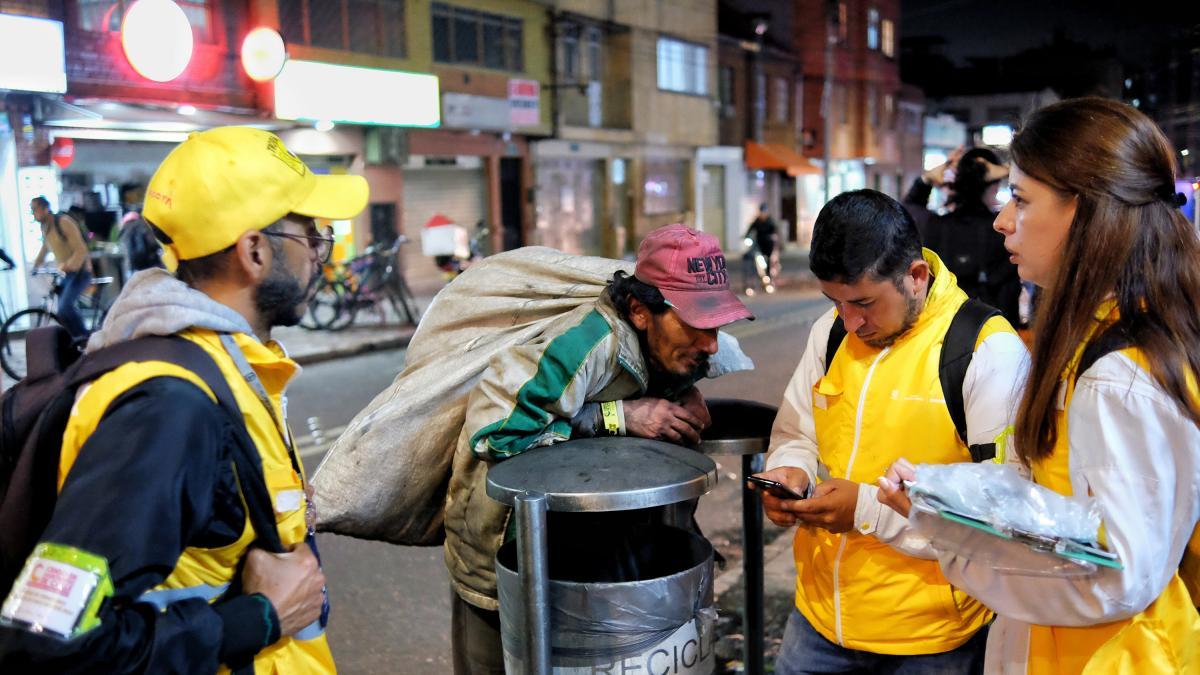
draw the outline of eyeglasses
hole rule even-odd
[[[316,234],[303,235],[279,232],[262,231],[263,235],[287,238],[306,244],[314,251],[319,263],[324,264],[328,262],[330,258],[334,241],[333,233],[331,228],[319,228]]]

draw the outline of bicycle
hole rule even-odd
[[[398,257],[400,247],[409,240],[401,235],[387,250],[377,246],[368,247],[363,254],[335,267],[327,269],[309,304],[307,325],[330,330],[341,330],[353,324],[360,311],[368,308],[378,312],[381,324],[387,321],[387,308],[390,307],[397,317],[414,326],[420,321],[420,309],[399,268]]]
[[[32,276],[53,276],[51,287],[39,305],[26,308],[7,317],[0,328],[0,367],[11,377],[19,381],[26,375],[23,335],[32,329],[54,324],[63,325],[57,313],[59,299],[65,274],[53,269],[34,269]],[[101,327],[106,316],[110,303],[102,297],[102,287],[112,283],[112,277],[95,277],[81,296],[77,305],[88,335]],[[81,349],[87,338],[81,338],[76,341]]]

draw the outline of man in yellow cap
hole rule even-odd
[[[297,323],[333,241],[315,219],[350,219],[364,208],[369,190],[359,176],[316,176],[271,133],[246,127],[227,127],[193,134],[166,158],[149,183],[144,214],[177,272],[151,268],[134,276],[114,305],[105,328],[88,342],[90,352],[148,335],[177,336],[202,348],[218,367],[240,409],[248,438],[256,449],[269,502],[265,516],[277,531],[281,554],[252,545],[265,540],[248,496],[247,477],[234,469],[233,416],[223,414],[203,380],[175,363],[133,359],[80,388],[63,439],[58,471],[60,492],[50,521],[0,613],[0,670],[7,672],[228,672],[335,673],[324,633],[327,603],[312,531],[315,520],[302,467],[292,449],[282,403],[285,386],[300,369],[270,337],[272,327]],[[62,601],[44,603],[55,592]]]

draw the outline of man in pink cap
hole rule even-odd
[[[718,327],[753,316],[730,289],[725,257],[715,237],[677,224],[651,232],[640,245],[633,277],[619,270],[598,300],[564,314],[536,343],[521,345],[495,357],[468,399],[466,421],[456,452],[445,511],[446,560],[454,592],[452,636],[455,674],[504,673],[494,563],[504,539],[510,509],[486,496],[487,467],[532,448],[572,439],[608,435],[627,435],[693,446],[711,421],[704,400],[694,383],[709,373],[709,358],[718,351]]]

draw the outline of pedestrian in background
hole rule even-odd
[[[913,185],[905,197],[904,203],[919,224],[924,246],[934,251],[957,277],[958,285],[969,297],[976,298],[998,309],[1013,326],[1021,325],[1019,303],[1021,288],[1015,265],[1011,263],[1001,235],[991,227],[999,208],[997,192],[1008,171],[994,152],[986,148],[973,148],[961,154],[957,152],[944,164],[925,172]],[[949,187],[948,212],[944,214],[929,212],[928,203],[934,187]],[[953,165],[952,181],[946,181],[952,161]]]
[[[1035,320],[1031,371],[1015,421],[1015,461],[1037,483],[1062,494],[1094,498],[1101,514],[1100,542],[1119,559],[1123,569],[1102,567],[1081,576],[1035,576],[1007,571],[1028,554],[1023,544],[987,538],[968,556],[942,549],[936,523],[928,533],[949,581],[996,610],[999,617],[988,640],[988,673],[1124,674],[1200,672],[1200,475],[1200,314],[1200,238],[1179,210],[1184,196],[1175,192],[1174,148],[1154,122],[1133,107],[1107,99],[1087,98],[1060,102],[1034,112],[1011,144],[1013,198],[994,221],[1024,278],[1043,289]],[[879,499],[906,515],[911,504],[898,481],[915,477],[909,465],[897,462],[888,473]]]
[[[79,297],[92,281],[92,269],[87,244],[84,239],[78,223],[68,215],[54,213],[50,208],[49,202],[43,195],[31,199],[30,209],[41,228],[43,243],[34,261],[34,269],[42,268],[48,253],[53,253],[59,271],[64,274],[59,297],[57,314],[63,325],[77,341],[86,336],[87,330],[77,307]]]
[[[755,291],[752,277],[757,277],[764,291],[769,294],[775,291],[774,283],[772,277],[778,274],[777,244],[778,240],[778,226],[769,213],[768,206],[765,202],[760,204],[755,218],[750,224],[744,236],[748,246],[743,258],[743,282],[746,295],[753,296]]]

